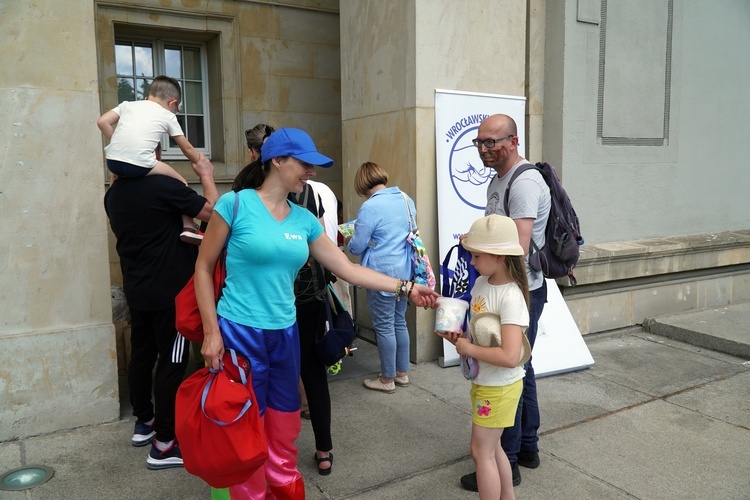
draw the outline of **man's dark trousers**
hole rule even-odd
[[[133,413],[139,420],[147,421],[155,417],[156,440],[167,442],[175,438],[174,430],[175,412],[175,398],[177,390],[183,379],[188,360],[188,341],[178,334],[175,328],[175,308],[165,310],[149,311],[131,309],[131,343],[132,347],[131,358],[128,369],[128,380]],[[156,406],[152,405],[152,389]],[[153,368],[156,363],[156,370],[152,380]]]
[[[538,452],[537,444],[538,440],[537,431],[540,425],[540,417],[537,399],[537,392],[535,376],[531,357],[524,366],[526,373],[524,379],[522,392],[515,418],[514,426],[504,429],[501,438],[501,445],[507,456],[510,463],[514,464],[517,460],[518,451],[529,452]],[[538,327],[538,322],[547,299],[547,285],[545,280],[540,288],[530,291],[530,320],[527,335],[530,344],[533,350]]]

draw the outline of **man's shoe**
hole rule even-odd
[[[407,387],[411,384],[410,383],[408,375],[398,376],[399,375],[395,376],[394,381],[395,385],[401,387]]]
[[[476,472],[464,475],[460,479],[461,487],[467,491],[478,492],[478,487],[477,483]]]
[[[518,465],[528,468],[533,469],[540,467],[540,460],[538,452],[529,452],[519,451],[517,454],[517,461]]]
[[[511,464],[512,472],[512,478],[513,486],[515,487],[521,484],[521,476],[518,462]]]
[[[460,482],[463,489],[474,492],[478,492],[478,487],[477,483],[476,472],[471,473],[461,477]],[[520,485],[521,481],[521,477],[519,468],[517,462],[511,465],[512,471],[513,485],[514,487]]]
[[[158,449],[154,439],[147,461],[147,468],[151,470],[158,470],[179,467],[184,467],[181,451],[177,441],[173,439],[171,446],[162,452]]]
[[[141,447],[150,444],[152,439],[156,433],[154,429],[155,425],[155,421],[153,418],[150,425],[140,420],[136,420],[133,435],[131,439],[131,444],[136,447]]]

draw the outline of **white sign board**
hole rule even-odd
[[[458,242],[459,235],[466,233],[474,220],[484,216],[486,201],[487,184],[495,173],[493,169],[484,167],[476,149],[470,141],[476,137],[480,122],[490,115],[500,113],[511,116],[516,122],[519,136],[519,154],[524,157],[525,131],[525,98],[521,97],[436,90],[435,99],[438,217],[440,266],[449,250]],[[537,377],[556,374],[585,368],[595,363],[554,280],[547,280],[548,290],[548,300],[540,319],[533,354],[533,366]],[[441,366],[458,365],[459,357],[453,345],[443,341],[444,355],[440,362]]]
[[[476,138],[479,123],[491,115],[501,113],[512,117],[516,121],[519,138],[519,153],[524,156],[525,132],[525,98],[521,97],[442,90],[436,90],[435,97],[437,187],[439,242],[439,262],[433,265],[441,264],[451,247],[457,243],[460,235],[468,232],[472,222],[484,216],[487,194],[487,185],[495,173],[494,169],[485,167],[471,141]],[[458,364],[459,357],[451,343],[443,341],[444,353],[441,365],[450,366]]]

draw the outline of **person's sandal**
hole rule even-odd
[[[308,404],[301,404],[300,407],[300,414],[301,418],[308,420],[312,419],[311,418]]]
[[[321,458],[317,456],[317,451],[314,455],[314,459],[318,465],[318,470],[319,474],[325,476],[330,474],[332,470],[333,460],[333,454],[329,452],[329,456]],[[329,462],[330,464],[329,468],[325,469],[320,469],[320,464],[324,462]]]

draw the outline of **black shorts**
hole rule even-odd
[[[114,174],[120,177],[129,178],[137,178],[145,176],[152,170],[150,168],[138,166],[133,164],[117,160],[113,160],[107,159],[106,162],[108,169]]]

